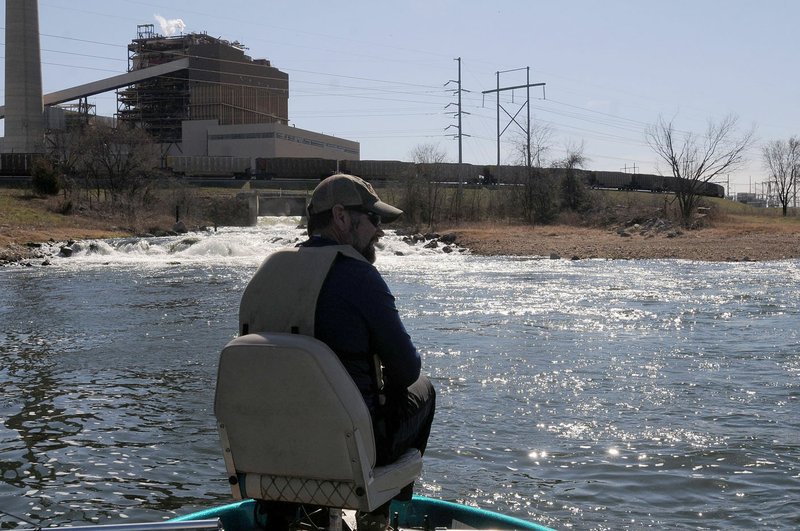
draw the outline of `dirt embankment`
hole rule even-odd
[[[453,226],[450,231],[457,234],[459,244],[469,248],[473,253],[483,255],[550,256],[572,259],[600,258],[617,259],[663,259],[670,258],[709,261],[763,261],[800,258],[800,226],[732,224],[687,231],[670,227],[665,230],[636,225],[622,229],[609,229],[562,226],[480,225]]]

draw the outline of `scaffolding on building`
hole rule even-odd
[[[273,67],[265,59],[253,60],[243,52],[247,49],[238,42],[231,42],[200,33],[166,37],[156,34],[153,24],[137,25],[137,36],[128,46],[128,72],[188,57],[190,61],[188,69],[142,81],[118,91],[118,120],[143,128],[158,142],[171,144],[181,142],[183,120],[215,120],[221,125],[265,123],[288,123],[288,75]]]

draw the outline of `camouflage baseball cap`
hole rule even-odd
[[[370,184],[357,176],[345,174],[335,174],[321,181],[312,194],[311,200],[307,208],[310,215],[330,210],[337,204],[347,207],[359,207],[367,211],[372,212],[380,216],[383,222],[391,222],[399,217],[403,211],[389,204],[382,202]]]

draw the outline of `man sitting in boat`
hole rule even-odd
[[[280,251],[267,258],[248,285],[240,312],[240,333],[287,330],[313,336],[325,343],[336,353],[361,392],[372,417],[378,465],[391,463],[411,447],[424,452],[429,436],[435,408],[435,392],[429,380],[421,371],[421,358],[401,321],[392,293],[373,264],[376,258],[375,245],[384,234],[380,223],[394,221],[402,214],[402,210],[381,201],[370,184],[356,176],[337,174],[325,179],[315,188],[308,206],[308,239],[295,249]],[[389,509],[388,504],[359,519],[360,528],[386,528]],[[412,484],[404,488],[398,499],[411,499]],[[248,299],[258,301],[255,305],[245,304],[249,291],[254,291]]]

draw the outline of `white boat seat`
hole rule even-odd
[[[214,408],[224,453],[226,468],[234,497],[291,502],[365,511],[371,511],[393,498],[406,485],[414,481],[421,471],[422,459],[418,450],[410,450],[397,461],[386,466],[375,467],[376,454],[370,414],[358,389],[336,355],[323,343],[309,336],[281,333],[259,333],[238,337],[226,345],[220,356]]]

